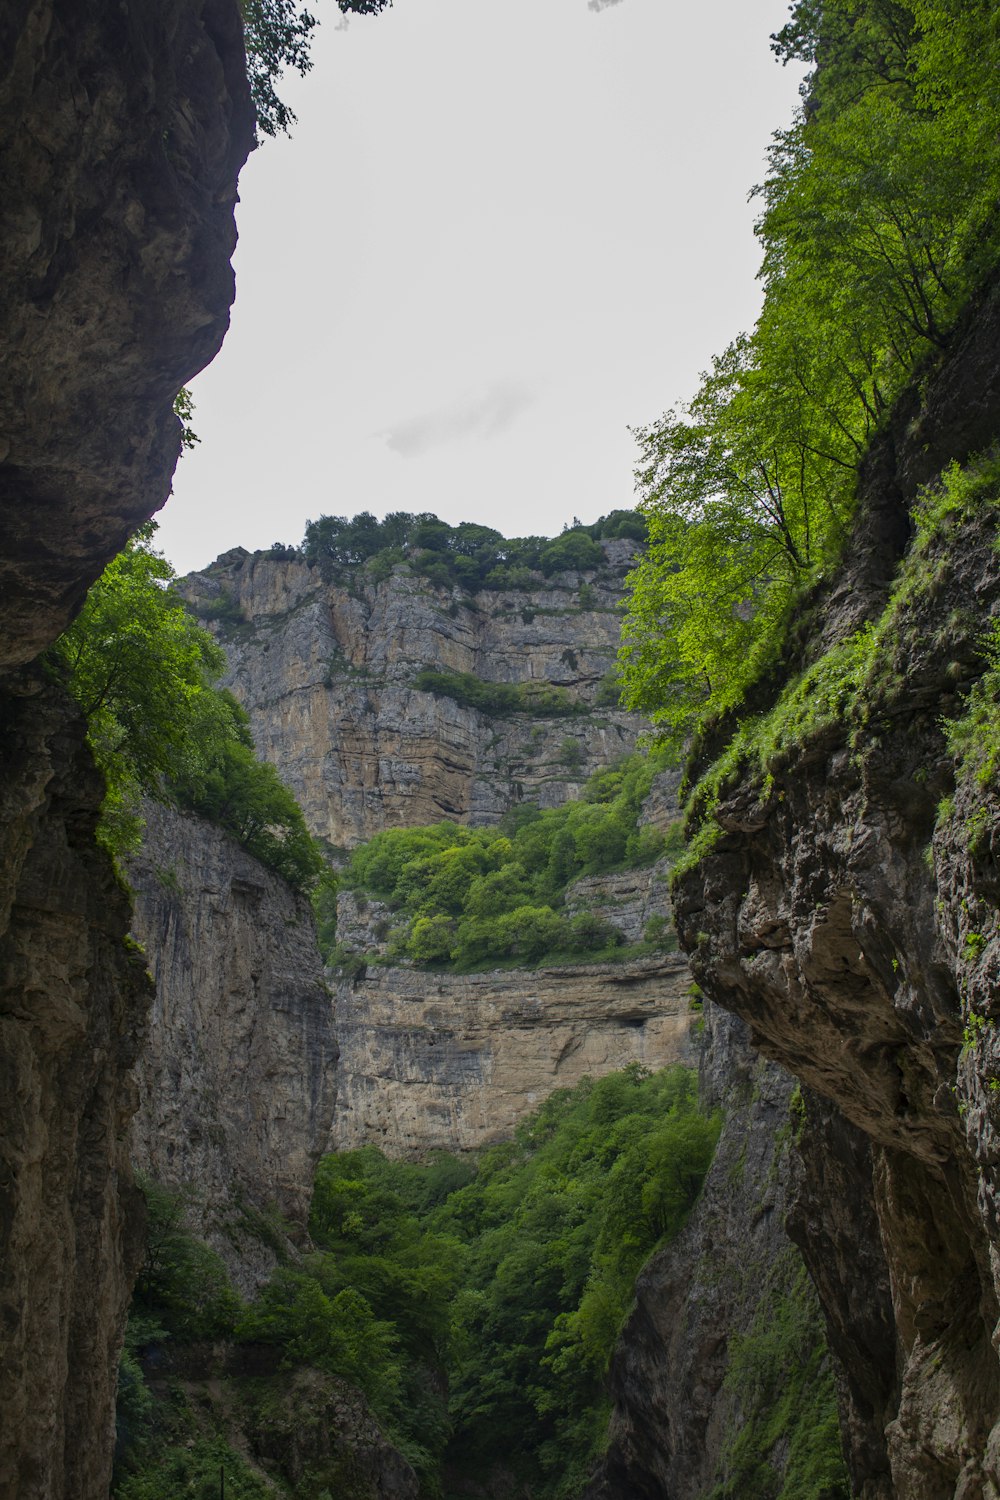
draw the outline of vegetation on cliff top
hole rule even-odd
[[[474,1162],[437,1153],[425,1166],[387,1161],[374,1147],[324,1158],[317,1175],[310,1230],[316,1252],[279,1270],[254,1304],[241,1308],[225,1283],[218,1258],[183,1234],[175,1199],[159,1190],[150,1194],[152,1233],[130,1320],[131,1361],[122,1388],[117,1495],[123,1500],[148,1500],[160,1475],[178,1484],[220,1437],[182,1403],[152,1403],[136,1356],[152,1368],[157,1347],[225,1336],[274,1346],[274,1372],[307,1363],[360,1387],[392,1437],[421,1474],[423,1495],[440,1495],[442,1469],[480,1480],[494,1467],[514,1475],[540,1500],[576,1495],[604,1441],[607,1413],[603,1374],[639,1269],[652,1250],[678,1230],[695,1198],[714,1151],[720,1121],[698,1111],[694,1075],[679,1066],[651,1076],[635,1064],[624,1072],[558,1092],[518,1127],[514,1141],[480,1152]],[[302,1496],[322,1491],[319,1474]]]
[[[996,623],[978,624],[972,610],[953,611],[930,639],[919,606],[931,592],[939,595],[945,584],[944,572],[956,555],[956,535],[964,529],[971,547],[984,526],[990,546],[1000,511],[1000,458],[994,455],[961,466],[951,465],[937,484],[924,490],[913,507],[914,537],[881,615],[833,647],[790,682],[770,711],[743,719],[721,756],[706,770],[690,793],[685,811],[685,830],[691,841],[672,871],[676,879],[698,861],[722,834],[712,815],[723,797],[750,775],[758,782],[764,799],[772,795],[775,779],[804,740],[833,726],[850,725],[850,748],[858,754],[864,743],[875,743],[899,688],[920,658],[955,652],[965,636],[985,669],[958,715],[943,724],[949,749],[982,784],[996,775],[1000,703],[1000,673]],[[961,663],[950,663],[948,673],[962,675]]]
[[[759,191],[765,303],[754,333],[738,338],[716,361],[690,405],[638,431],[642,455],[637,476],[650,529],[650,550],[635,572],[622,653],[627,700],[680,740],[698,724],[739,704],[747,687],[777,652],[788,615],[799,593],[832,565],[845,541],[853,507],[858,462],[896,397],[923,360],[943,347],[961,309],[998,257],[1000,181],[1000,32],[991,0],[802,0],[774,44],[779,56],[813,61],[799,120],[774,140],[767,179]]]
[[[142,828],[139,806],[143,794],[196,811],[233,835],[247,850],[299,890],[311,887],[323,865],[296,802],[273,768],[255,757],[247,716],[232,696],[213,686],[225,663],[222,652],[169,587],[174,570],[151,545],[154,525],[144,527],[93,585],[78,617],[53,648],[53,657],[65,667],[69,687],[87,719],[89,741],[107,787],[98,838],[117,856],[136,848]]]
[[[381,521],[367,511],[350,518],[325,515],[307,525],[303,550],[308,562],[318,565],[326,581],[353,576],[356,569],[374,581],[388,576],[393,566],[404,563],[436,586],[463,590],[537,588],[539,580],[564,571],[585,572],[604,568],[606,561],[600,540],[626,538],[642,546],[646,536],[646,523],[636,511],[615,510],[587,527],[577,522],[556,538],[533,537],[508,539],[489,527],[468,522],[452,527],[431,513],[390,513]]]
[[[588,912],[568,916],[563,910],[568,886],[580,876],[651,864],[666,851],[666,837],[641,821],[642,804],[666,758],[664,751],[637,753],[588,778],[579,799],[547,811],[526,803],[510,811],[496,828],[468,828],[445,822],[422,828],[385,830],[354,851],[342,879],[350,889],[386,901],[397,915],[389,955],[422,964],[448,965],[459,973],[500,962],[517,964],[615,957],[623,941],[621,932],[605,919]],[[328,963],[344,959],[344,953],[329,946],[330,886],[325,885],[317,896],[321,935]],[[648,952],[668,939],[662,922],[648,934]]]

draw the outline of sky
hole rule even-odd
[[[180,573],[203,567],[225,549],[300,543],[310,517],[401,510],[488,524],[508,535],[545,534],[634,503],[635,429],[692,395],[712,357],[755,321],[761,297],[750,188],[762,179],[770,135],[792,119],[800,75],[774,61],[768,39],[785,21],[785,0],[401,0],[379,17],[343,17],[325,0],[307,77],[286,79],[280,92],[299,116],[291,137],[265,141],[241,174],[233,323],[219,356],[191,384],[200,446],[182,456],[157,541]]]

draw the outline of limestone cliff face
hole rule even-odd
[[[861,738],[850,744],[851,723],[827,726],[791,752],[768,787],[753,779],[728,794],[715,814],[724,836],[676,892],[679,927],[697,979],[714,998],[746,1019],[760,1048],[801,1077],[825,1102],[811,1105],[802,1195],[792,1223],[819,1285],[833,1340],[845,1360],[847,1415],[855,1487],[864,1496],[934,1497],[996,1495],[1000,1488],[1000,1377],[995,1350],[1000,1249],[995,1206],[998,1147],[996,1090],[997,838],[1000,810],[994,779],[956,778],[939,721],[961,709],[961,692],[984,668],[979,643],[1000,602],[1000,572],[992,527],[975,518],[953,528],[932,559],[933,584],[914,593],[905,627],[887,649],[882,695]],[[995,291],[977,308],[947,358],[913,395],[876,447],[862,477],[862,503],[850,561],[827,598],[822,622],[826,644],[880,612],[908,533],[907,509],[918,483],[933,479],[947,461],[987,447],[1000,431],[1000,371],[995,358],[1000,306]],[[955,811],[936,824],[939,798],[951,793]]]
[[[236,549],[184,583],[185,594],[215,629],[230,661],[226,681],[250,715],[257,751],[275,764],[298,799],[312,831],[337,846],[350,847],[387,827],[425,825],[445,818],[487,825],[522,798],[553,807],[572,796],[587,775],[633,749],[643,722],[603,702],[620,632],[619,605],[631,556],[630,543],[604,542],[608,566],[598,574],[562,574],[530,591],[482,591],[472,598],[437,588],[400,565],[383,583],[325,584],[317,567]],[[415,675],[425,668],[474,674],[486,682],[555,685],[585,712],[568,715],[487,715],[447,697],[413,689]]]
[[[251,145],[252,126],[237,0],[131,0],[126,8],[87,0],[12,0],[0,14],[0,153],[6,166],[0,225],[0,666],[0,1000],[0,1494],[7,1500],[92,1500],[108,1492],[115,1370],[142,1226],[124,1144],[136,1093],[129,1077],[149,1004],[143,965],[125,948],[129,910],[108,859],[93,843],[103,790],[85,746],[83,724],[58,691],[30,670],[14,672],[55,638],[124,537],[164,501],[180,444],[173,395],[218,349],[229,317],[236,175]]]
[[[337,1025],[342,1071],[332,1141],[337,1150],[375,1143],[389,1155],[421,1154],[430,1149],[466,1150],[510,1138],[518,1121],[557,1087],[571,1087],[587,1074],[600,1075],[638,1061],[651,1069],[694,1059],[687,963],[675,954],[629,964],[491,972],[461,977],[400,968],[370,967],[360,979],[341,981],[337,993]]]
[[[254,1229],[254,1217],[272,1208],[304,1230],[316,1161],[327,1146],[334,1105],[336,1050],[331,996],[324,982],[310,906],[223,833],[199,819],[147,803],[143,850],[128,868],[134,891],[134,932],[144,948],[156,984],[149,1038],[138,1069],[141,1103],[132,1128],[136,1164],[162,1185],[191,1190],[196,1228],[224,1257],[241,1287],[252,1290],[274,1265]]]

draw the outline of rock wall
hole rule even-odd
[[[824,726],[791,750],[768,786],[753,776],[728,791],[715,814],[723,836],[676,892],[679,929],[699,984],[749,1023],[755,1042],[829,1102],[814,1110],[801,1211],[794,1223],[820,1290],[831,1333],[847,1365],[846,1418],[856,1493],[926,1500],[1000,1493],[1000,1378],[995,1350],[1000,1242],[995,1209],[998,1117],[994,1025],[998,947],[996,858],[1000,805],[994,777],[957,776],[940,718],[961,710],[962,694],[983,669],[980,641],[1000,606],[1000,569],[988,507],[942,540],[896,638],[887,642],[879,692],[864,726],[845,722]],[[959,331],[950,353],[903,402],[864,466],[858,524],[845,568],[822,603],[812,647],[829,644],[881,610],[909,533],[908,508],[919,484],[994,442],[1000,430],[1000,296],[992,288]],[[938,819],[939,799],[954,795],[953,815]],[[844,1138],[840,1115],[864,1140]]]
[[[731,1379],[731,1351],[775,1315],[792,1292],[801,1264],[785,1233],[792,1126],[788,1112],[793,1080],[752,1051],[743,1025],[709,1003],[701,1062],[701,1094],[705,1106],[725,1109],[722,1134],[699,1201],[677,1239],[650,1259],[637,1282],[635,1304],[622,1330],[611,1364],[610,1385],[614,1404],[607,1455],[586,1491],[585,1500],[653,1500],[707,1496],[728,1479],[730,1495],[742,1492],[731,1472],[733,1442],[749,1422],[773,1422],[773,1410],[758,1411]],[[791,1458],[792,1413],[759,1454],[758,1485],[764,1484],[763,1467],[771,1469],[771,1493],[778,1494]],[[782,1370],[780,1400],[786,1400],[794,1369]],[[822,1341],[815,1295],[811,1296],[817,1343]]]
[[[214,356],[226,331],[234,289],[231,266],[237,174],[252,144],[252,120],[238,0],[132,0],[124,9],[93,0],[9,0],[0,19],[0,148],[6,183],[0,219],[0,594],[0,667],[31,660],[69,623],[91,583],[132,532],[165,501],[180,446],[180,425],[171,408],[176,391]]]
[[[315,1164],[328,1144],[336,1090],[333,1002],[323,978],[310,905],[221,831],[196,818],[148,803],[142,852],[128,867],[134,894],[134,933],[145,949],[155,984],[149,1039],[138,1070],[141,1103],[133,1125],[135,1164],[160,1184],[190,1192],[192,1220],[201,1235],[219,1251],[244,1291],[260,1284],[275,1263],[254,1227],[271,1208],[305,1232]]]
[[[6,167],[0,226],[0,615],[0,885],[0,1070],[3,1104],[0,1137],[0,1488],[4,1500],[92,1500],[108,1492],[115,1371],[142,1225],[124,1143],[135,1094],[129,1079],[149,1000],[142,965],[127,948],[128,903],[93,835],[103,793],[75,710],[35,672],[10,670],[33,660],[69,621],[94,578],[127,537],[166,497],[181,438],[171,405],[178,388],[213,356],[228,325],[237,172],[252,144],[252,122],[237,0],[133,0],[124,8],[89,0],[13,0],[0,13],[0,151]]]
[[[459,976],[399,968],[373,967],[354,980],[343,979],[337,989],[337,1031],[341,1054],[341,1077],[332,1140],[335,1150],[374,1144],[393,1157],[425,1153],[428,1149],[466,1150],[510,1138],[518,1121],[557,1087],[571,1087],[587,1074],[601,1075],[637,1061],[652,1069],[695,1058],[687,963],[675,954],[631,964],[505,971]]]
[[[149,994],[144,962],[124,945],[129,923],[128,901],[93,837],[104,789],[85,744],[83,722],[59,690],[27,671],[0,688],[3,758],[0,778],[0,1098],[0,1471],[2,1500],[92,1499],[107,1492],[113,1434],[114,1389],[120,1336],[140,1249],[142,1217],[128,1167],[127,1125],[136,1100],[131,1070],[141,1043]]]
[[[388,826],[417,826],[446,818],[488,825],[523,798],[554,807],[573,795],[589,774],[634,749],[643,722],[603,702],[618,645],[623,581],[631,560],[631,544],[608,541],[606,569],[595,575],[560,574],[530,591],[482,591],[473,597],[438,589],[401,564],[381,583],[325,584],[315,566],[235,550],[183,584],[186,596],[214,629],[230,660],[225,681],[249,713],[258,753],[274,763],[300,802],[310,829],[336,846],[350,847]],[[491,717],[447,697],[414,690],[413,679],[424,668],[476,674],[484,682],[554,684],[586,712],[567,716],[515,714]]]

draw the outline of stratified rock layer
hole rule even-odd
[[[671,955],[629,964],[503,971],[461,977],[400,968],[370,967],[362,978],[342,981],[337,991],[337,1025],[342,1070],[332,1142],[336,1150],[373,1143],[393,1157],[435,1149],[464,1150],[510,1138],[518,1121],[557,1087],[571,1087],[588,1074],[599,1076],[636,1062],[653,1069],[679,1061],[694,1062],[688,994],[690,978],[686,960]]]
[[[606,570],[584,578],[565,573],[529,591],[483,591],[470,598],[436,588],[401,565],[381,583],[328,584],[302,560],[277,560],[236,549],[182,585],[188,598],[215,628],[230,660],[225,682],[248,711],[258,752],[275,765],[298,799],[312,831],[337,846],[351,847],[387,827],[413,827],[448,819],[488,825],[521,799],[555,807],[574,795],[588,775],[634,749],[643,722],[605,703],[621,625],[618,609],[631,554],[629,545],[611,540]],[[472,674],[487,682],[556,686],[581,711],[565,715],[517,713],[495,717],[412,685],[424,668]]]
[[[197,818],[148,804],[142,852],[128,867],[134,891],[134,930],[145,949],[156,986],[149,1036],[138,1070],[141,1104],[133,1126],[136,1164],[161,1185],[190,1190],[198,1231],[218,1249],[245,1290],[260,1282],[274,1262],[253,1232],[253,1215],[273,1208],[304,1230],[316,1161],[327,1146],[334,1106],[336,1050],[332,998],[324,982],[310,905],[219,830]]]
[[[679,927],[699,984],[750,1024],[755,1043],[802,1078],[868,1139],[868,1150],[849,1144],[825,1106],[813,1112],[802,1204],[793,1225],[813,1271],[850,1387],[846,1422],[857,1493],[920,1500],[1000,1493],[1000,1372],[995,1351],[1000,1235],[995,1207],[1000,1144],[995,1017],[1000,951],[997,917],[1000,805],[994,777],[956,776],[940,718],[961,712],[962,692],[983,669],[981,642],[1000,605],[1000,563],[986,512],[944,532],[880,665],[881,688],[864,726],[838,722],[810,734],[765,783],[755,778],[725,795],[715,815],[724,835],[675,893]],[[827,645],[882,609],[908,533],[907,508],[918,484],[994,441],[1000,429],[1000,299],[992,293],[974,310],[949,355],[907,400],[875,446],[862,476],[861,508],[849,562],[828,597],[821,637]],[[876,1287],[888,1279],[895,1327],[887,1333]],[[939,800],[954,793],[954,812],[939,820]],[[869,1189],[874,1212],[854,1211]]]

